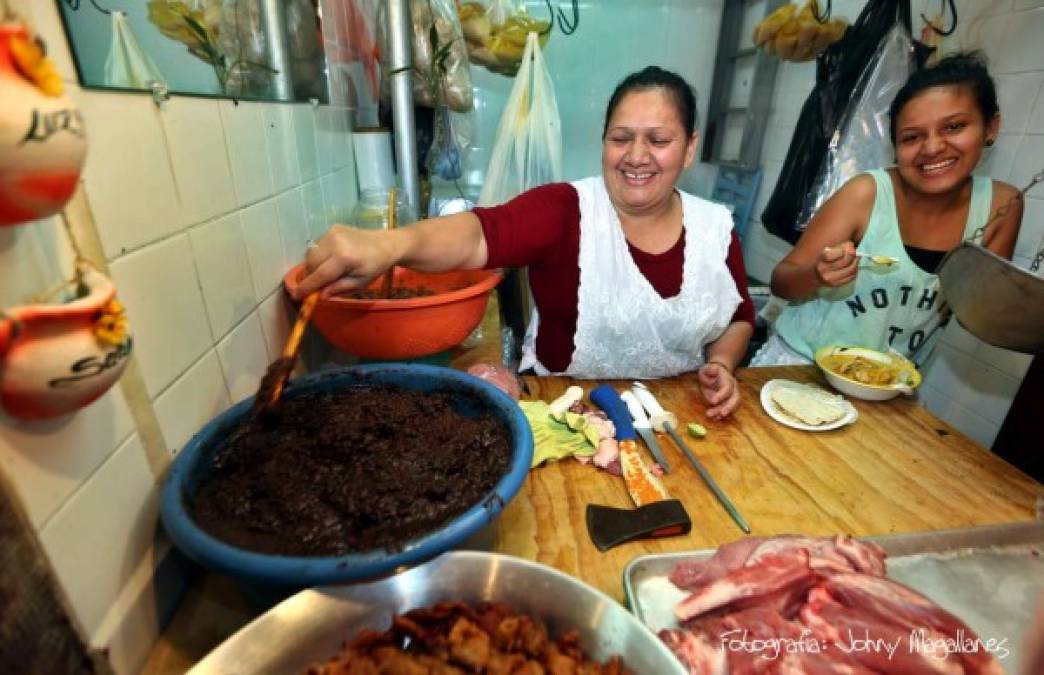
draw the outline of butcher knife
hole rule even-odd
[[[690,450],[676,430],[678,423],[677,417],[673,413],[665,411],[645,384],[639,381],[635,381],[631,391],[638,399],[647,412],[653,427],[666,432],[685,455],[726,511],[741,529],[747,534],[751,534],[751,528],[735,506],[702,464]]]
[[[616,429],[621,469],[628,492],[636,505],[636,509],[622,509],[599,505],[589,504],[586,511],[586,521],[591,539],[598,549],[603,551],[625,542],[640,538],[653,538],[682,535],[691,532],[691,521],[681,502],[671,498],[659,478],[652,473],[639,454],[630,413],[617,392],[610,385],[601,385],[591,392],[590,399],[609,416]]]
[[[665,473],[669,473],[669,466],[655,436],[650,422],[642,405],[631,391],[624,391],[620,396],[630,412],[635,430],[643,439],[657,463]]]

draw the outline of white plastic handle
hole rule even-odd
[[[633,424],[635,428],[651,429],[650,421],[641,404],[631,391],[625,391],[619,395],[626,405],[630,413],[633,420]]]
[[[572,385],[560,396],[549,405],[550,414],[557,419],[561,418],[568,409],[575,403],[581,400],[583,396],[583,392],[582,388],[576,385]]]
[[[666,431],[664,425],[668,424],[677,429],[678,422],[676,417],[673,413],[665,411],[648,388],[641,382],[635,381],[631,390],[648,413],[650,420],[651,426],[658,431]]]
[[[643,383],[635,381],[631,390],[651,416],[661,415],[665,412],[651,392]]]

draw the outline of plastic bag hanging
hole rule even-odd
[[[112,36],[109,54],[105,64],[105,84],[109,86],[142,89],[151,89],[154,82],[166,86],[166,81],[154,62],[141,47],[127,20],[126,13],[114,10],[111,14]]]
[[[882,41],[855,88],[860,96],[850,101],[830,141],[822,164],[797,216],[797,225],[802,231],[822,204],[850,179],[859,173],[894,163],[894,153],[890,135],[888,115],[891,101],[915,68],[912,39],[904,27],[897,24]]]
[[[816,84],[803,105],[779,179],[760,218],[768,231],[792,243],[799,238],[804,224],[798,222],[797,217],[826,153],[828,143],[840,123],[846,101],[861,94],[855,90],[858,79],[882,40],[899,21],[904,0],[869,0],[857,20],[840,41],[831,45],[817,57]],[[919,64],[924,55],[918,54]]]
[[[538,34],[541,47],[545,46],[551,31],[551,22],[532,19],[522,6],[510,0],[490,0],[486,7],[481,2],[470,1],[460,3],[458,11],[469,57],[472,63],[483,65],[492,72],[512,77],[518,74],[529,33],[534,32]]]
[[[533,187],[561,180],[562,174],[561,149],[561,123],[552,81],[544,61],[536,32],[531,32],[528,37],[521,65],[498,126],[496,138],[482,191],[478,202],[482,207],[502,203]]]
[[[462,173],[460,150],[455,138],[450,118],[450,112],[446,106],[440,106],[435,109],[433,129],[433,140],[427,156],[427,166],[430,172],[443,180],[452,181],[461,177]]]

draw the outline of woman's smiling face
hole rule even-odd
[[[900,175],[906,183],[919,192],[926,194],[938,194],[960,188],[979,162],[986,139],[995,137],[999,123],[999,115],[988,121],[985,120],[973,94],[966,86],[938,86],[929,88],[909,100],[899,113],[896,128],[896,163]]]
[[[603,141],[602,168],[606,187],[615,206],[626,213],[642,213],[670,202],[679,174],[693,162],[697,145],[697,134],[687,135],[676,104],[665,90],[659,87],[633,91],[620,100],[609,121]]]

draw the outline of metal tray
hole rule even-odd
[[[984,640],[995,638],[1004,647],[994,653],[1008,672],[1017,673],[1024,633],[1032,623],[1038,603],[1044,602],[1044,522],[1028,522],[962,529],[865,538],[882,546],[888,552],[887,573],[890,578],[915,589],[963,620]],[[631,561],[624,570],[624,588],[628,605],[638,618],[654,631],[678,627],[673,612],[675,606],[689,594],[669,582],[667,575],[680,561],[708,559],[716,551],[707,549],[690,552],[641,556]]]
[[[486,600],[505,602],[517,611],[541,618],[555,638],[573,627],[580,632],[580,644],[589,656],[602,661],[619,654],[634,672],[668,675],[684,675],[684,669],[667,647],[624,607],[596,589],[552,567],[515,557],[474,551],[448,552],[425,564],[376,581],[302,591],[274,607],[225,641],[192,669],[190,675],[270,674],[277,675],[304,673],[309,665],[327,660],[338,652],[342,644],[364,628],[386,630],[394,614],[443,601],[455,600],[470,603]]]

